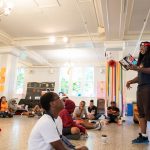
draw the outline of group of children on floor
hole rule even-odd
[[[90,103],[87,110],[86,109],[85,105],[86,105],[85,101],[81,101],[79,105],[79,107],[76,107],[74,102],[67,97],[65,97],[62,99],[64,103],[64,108],[59,114],[60,118],[61,117],[63,124],[63,135],[71,139],[75,139],[79,138],[79,135],[84,135],[84,137],[88,137],[86,129],[92,129],[101,130],[102,126],[101,122],[99,119],[101,118],[101,114],[97,113],[97,108],[94,104],[94,100],[90,100]],[[116,107],[116,103],[115,102],[111,102],[111,106],[107,108],[107,114],[108,114],[106,119],[107,121],[107,123],[113,123],[111,122],[118,123],[119,117],[119,108]],[[87,111],[88,110],[88,113]]]
[[[85,105],[86,105],[85,101],[81,101],[79,105],[79,107],[76,107],[74,102],[67,97],[63,97],[62,100],[64,103],[64,108],[59,114],[60,118],[61,117],[63,124],[63,135],[70,139],[79,139],[81,134],[82,135],[85,137],[88,137],[86,128],[87,129],[90,129],[101,130],[102,126],[102,125],[99,119],[101,116],[101,114],[97,113],[97,108],[94,104],[94,100],[90,100],[90,103],[87,110]],[[44,114],[44,110],[39,106],[41,105],[36,105],[32,110],[28,111],[19,107],[18,106],[15,99],[11,99],[8,103],[5,96],[2,96],[0,100],[0,117],[4,117],[2,118],[9,117],[13,117],[13,114],[20,114],[32,117],[36,115],[41,116]],[[115,122],[117,123],[118,121],[119,112],[119,108],[116,107],[116,103],[115,102],[111,102],[111,106],[107,108],[107,117],[108,123]],[[88,113],[87,111],[88,109]]]
[[[69,138],[75,138],[79,137],[80,134],[85,135],[83,136],[87,137],[87,133],[86,129],[95,129],[100,130],[101,128],[101,123],[99,121],[96,123],[89,123],[87,113],[85,107],[85,102],[83,101],[81,101],[79,107],[76,107],[74,102],[72,100],[68,99],[66,99],[64,103],[64,108],[59,114],[60,118],[61,117],[63,124],[63,135],[67,136]],[[70,136],[70,135],[74,135],[75,136]]]
[[[24,105],[23,107],[18,105],[17,104],[17,103],[15,99],[12,99],[7,102],[5,95],[4,97],[3,95],[0,99],[0,117],[3,118],[9,117],[10,118],[14,116],[12,115],[25,115],[29,117],[32,117],[36,115],[38,116],[42,116],[43,112],[43,110],[40,106],[40,104],[35,106],[35,107],[30,110],[26,110]]]

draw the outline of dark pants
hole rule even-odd
[[[63,132],[62,130],[64,136],[71,140],[79,140],[80,138],[80,133],[76,134],[71,134],[71,128],[73,127],[66,127],[68,128],[63,128]]]
[[[70,135],[71,133],[71,127],[70,127],[63,128],[63,132],[62,130],[63,135]]]
[[[20,115],[24,112],[27,112],[27,110],[16,110],[15,115]]]
[[[96,120],[99,119],[100,116],[101,118],[102,114],[98,113],[99,114],[96,114],[95,118]]]
[[[139,86],[137,90],[137,103],[139,115],[139,118],[144,118],[148,121],[150,121],[150,85],[142,85],[144,86]]]
[[[110,114],[109,116],[108,114],[108,117],[109,123],[117,123],[118,117],[119,116],[115,116]]]
[[[4,118],[9,117],[10,118],[14,116],[7,112],[0,112],[0,116]]]

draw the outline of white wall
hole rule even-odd
[[[129,103],[136,102],[136,96],[137,84],[134,84],[130,86],[133,87],[129,90],[126,89],[125,93],[126,91],[126,102]],[[128,71],[124,71],[124,81],[125,83],[130,80],[131,80],[137,76],[137,72],[135,71],[131,71],[132,70]],[[135,45],[133,46],[129,46],[125,48],[123,52],[123,56],[125,56],[129,54],[133,55],[135,57],[139,56],[138,55],[138,51],[135,51],[134,55],[133,53],[135,49]]]
[[[17,63],[18,60],[17,57],[11,54],[1,54],[0,57],[0,67],[4,67],[6,68],[5,79],[4,87],[4,91],[0,93],[0,96],[4,95],[8,99],[12,98],[15,93],[15,81],[16,77]]]
[[[58,92],[59,90],[59,76],[60,72],[59,67],[55,68],[52,68],[52,70],[49,68],[40,68],[26,69],[25,78],[24,90],[23,95],[20,95],[22,96],[17,98],[24,98],[26,94],[27,84],[27,82],[55,82],[55,91]],[[2,93],[0,93],[0,96],[4,95],[8,98],[16,97],[15,90],[16,69],[17,63],[17,57],[13,55],[9,54],[0,54],[0,67],[6,67],[7,70],[6,74],[5,91]],[[81,100],[84,100],[88,102],[90,99],[94,99],[96,105],[96,101],[97,97],[96,98],[97,92],[97,83],[100,81],[105,81],[105,67],[95,67],[95,71],[94,75],[95,79],[94,85],[95,97],[69,97],[74,100],[75,100],[77,106],[78,105]],[[136,91],[137,85],[133,85],[131,90],[130,91],[126,90],[125,91],[126,103],[136,101]],[[124,87],[126,82],[126,81],[130,80],[136,76],[137,76],[137,73],[133,71],[124,71]],[[122,55],[120,53],[116,56],[120,59]]]
[[[53,68],[53,71],[55,72],[50,71],[50,68],[38,68],[26,69],[25,80],[23,96],[22,97],[24,98],[26,94],[27,84],[29,82],[55,82],[55,92],[59,92],[59,77],[60,71],[59,67],[57,68]],[[102,74],[100,71],[101,71],[100,67],[95,67],[95,71],[94,75],[95,77],[94,88],[95,96],[93,97],[75,97],[69,96],[70,98],[71,99],[75,101],[76,105],[79,105],[79,103],[81,100],[85,100],[87,103],[88,104],[91,99],[94,99],[96,105],[97,96],[96,98],[97,92],[96,94],[97,86],[97,81],[101,81],[105,80],[105,73],[103,70]],[[103,69],[104,70],[104,66]]]
[[[30,69],[26,69],[25,72],[25,81],[24,88],[23,97],[25,97],[27,88],[27,83],[30,82],[55,82],[55,91],[58,92],[59,84],[59,68],[55,68],[49,69],[51,68],[34,68]],[[52,72],[52,69],[54,70]]]
[[[25,82],[24,87],[24,91],[22,97],[23,98],[25,97],[26,93],[27,86],[27,82],[55,82],[55,92],[59,92],[59,76],[60,72],[59,67],[57,68],[53,68],[52,70],[49,68],[37,68],[27,69],[26,67]],[[94,86],[95,96],[93,97],[75,97],[69,96],[70,98],[71,99],[75,101],[76,105],[79,105],[79,103],[81,100],[85,100],[87,103],[88,104],[90,100],[90,99],[94,99],[95,104],[96,104],[97,96],[97,83],[100,81],[105,81],[105,67],[95,67],[94,78],[95,76],[95,81]],[[127,103],[131,102],[136,101],[136,85],[133,85],[131,90],[130,91],[125,88],[125,93],[126,103]],[[126,83],[126,81],[130,80],[136,76],[137,74],[136,72],[132,71],[123,71],[124,75],[124,86]],[[21,98],[20,96],[19,98]]]
[[[24,92],[23,94],[25,98],[27,86],[27,82],[55,82],[55,92],[59,92],[59,68],[53,68],[54,72],[52,74],[49,68],[36,68],[32,69],[26,69],[25,84],[24,88]],[[87,103],[88,104],[90,100],[90,99],[94,99],[96,105],[97,95],[97,85],[98,81],[105,81],[105,71],[104,67],[100,68],[101,67],[95,67],[95,71],[94,75],[95,79],[94,87],[95,95],[94,97],[77,97],[69,96],[70,98],[71,99],[75,101],[76,105],[79,105],[79,103],[81,100],[85,100]],[[125,87],[125,92],[126,103],[130,103],[131,102],[136,101],[136,89],[137,85],[136,84],[131,86],[133,87],[129,90],[128,91]],[[123,71],[124,75],[124,77],[123,75],[124,87],[126,83],[126,81],[130,80],[136,76],[137,74],[136,72],[132,71]]]
[[[129,90],[126,89],[126,102],[128,103],[132,102],[136,102],[136,94],[137,84],[134,84],[130,86],[133,87]],[[137,76],[137,72],[133,71],[129,70],[131,71],[124,71],[124,79],[125,83],[130,80],[131,80]]]

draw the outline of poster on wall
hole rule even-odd
[[[54,91],[55,86],[55,82],[39,82],[41,83],[37,82],[28,82],[27,85],[26,99],[39,100],[42,93],[42,91],[48,91],[46,90],[53,91]]]
[[[106,89],[105,91],[106,87],[105,89],[106,85],[105,86],[106,82],[104,81],[98,81],[97,86],[97,98],[101,98],[105,99],[106,95],[106,91],[105,93]]]
[[[4,91],[5,77],[6,69],[7,68],[4,67],[0,68],[0,92],[3,92]]]

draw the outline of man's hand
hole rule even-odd
[[[113,111],[113,115],[115,116],[119,116],[119,112],[115,111]]]
[[[80,110],[83,111],[84,109],[84,107],[80,107]]]
[[[127,89],[133,88],[129,85],[131,85],[131,82],[129,81],[127,81],[126,85]]]
[[[139,66],[135,65],[130,65],[129,68],[129,70],[138,71],[139,71],[140,67],[139,69]]]
[[[108,110],[107,109],[107,114],[113,114],[112,111],[112,109]]]

